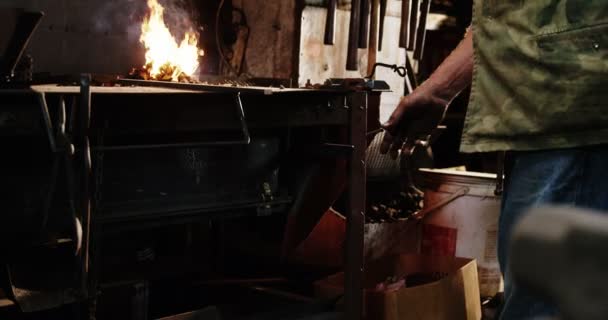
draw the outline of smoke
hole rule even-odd
[[[177,39],[182,39],[187,31],[197,31],[198,26],[194,22],[196,19],[191,1],[185,0],[158,0],[159,2],[165,9],[164,15],[166,24]]]
[[[95,31],[101,34],[109,35],[126,34],[130,41],[138,41],[141,34],[141,25],[148,12],[147,0],[107,0],[99,3],[99,7],[93,19],[93,27]],[[174,37],[182,40],[186,32],[191,31],[198,31],[198,25],[194,22],[197,18],[190,0],[156,0],[165,8],[164,15],[166,24],[171,31]]]

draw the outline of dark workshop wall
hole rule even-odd
[[[142,13],[145,8],[145,2],[138,0],[108,0],[104,1],[92,0],[3,0],[0,6],[23,8],[31,10],[39,10],[45,12],[45,16],[39,28],[33,37],[27,50],[33,57],[36,72],[49,72],[58,74],[87,72],[98,73],[125,73],[133,66],[141,65],[143,61],[143,48],[138,44],[139,32],[137,21],[141,21]]]
[[[139,42],[141,23],[147,11],[146,0],[1,0],[0,7],[12,7],[43,11],[45,15],[39,28],[34,35],[27,50],[33,56],[36,72],[49,72],[57,74],[86,72],[112,74],[125,74],[133,67],[141,66],[144,62],[144,50]],[[176,37],[181,39],[187,28],[192,27],[198,29],[200,24],[203,28],[199,29],[202,38],[199,42],[208,54],[202,64],[204,72],[217,73],[217,58],[215,47],[215,26],[214,21],[218,0],[158,0],[165,8],[165,21]],[[225,7],[230,9],[230,0],[227,0]],[[210,14],[198,14],[204,12]]]

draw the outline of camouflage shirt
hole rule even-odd
[[[608,0],[475,0],[473,26],[475,57],[472,91],[462,139],[461,152],[482,152],[502,150],[532,150],[566,148],[608,143]]]

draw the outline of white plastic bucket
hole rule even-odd
[[[459,257],[473,258],[477,260],[480,292],[482,296],[487,297],[494,296],[497,292],[502,291],[503,284],[497,257],[497,238],[501,199],[495,195],[496,185],[496,174],[491,174],[441,169],[419,169],[418,183],[425,193],[423,214],[422,251],[426,253],[453,254]]]

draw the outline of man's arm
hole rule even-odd
[[[428,136],[433,129],[437,127],[443,118],[450,102],[464,89],[471,84],[474,61],[473,36],[470,27],[463,40],[426,81],[409,95],[402,98],[399,104],[389,119],[383,126],[386,132],[381,149],[382,154],[390,151],[395,158],[399,149],[410,149],[414,144],[416,139],[423,136]]]

